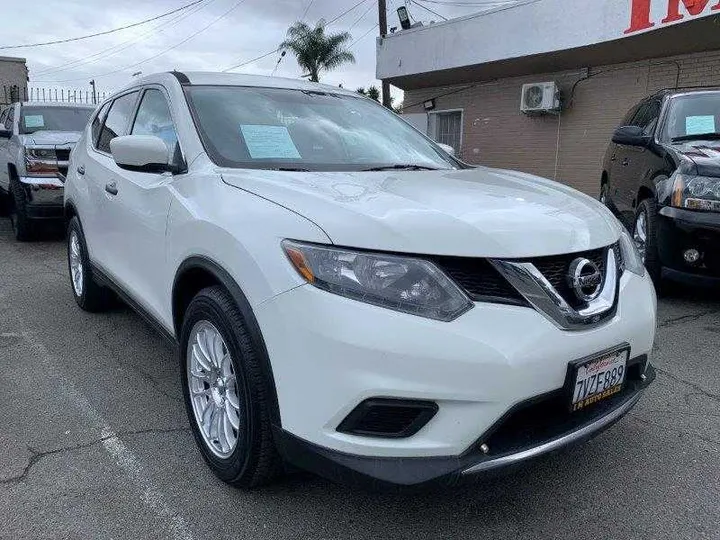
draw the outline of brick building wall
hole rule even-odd
[[[607,65],[569,71],[539,74],[447,87],[436,87],[405,91],[405,113],[423,113],[423,101],[436,98],[436,111],[463,109],[463,133],[460,157],[470,163],[520,170],[561,181],[594,196],[599,192],[603,156],[613,132],[629,109],[643,97],[663,88],[679,86],[720,85],[720,50],[623,64]],[[558,83],[565,102],[561,115],[527,116],[520,112],[521,87],[525,83],[553,80]]]
[[[25,58],[20,58],[4,57],[0,56],[0,107],[11,102],[11,94],[10,89],[15,86],[18,88],[18,97],[24,97],[27,93],[27,85],[28,73]]]

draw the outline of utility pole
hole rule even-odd
[[[92,86],[92,102],[93,104],[97,104],[96,84],[94,79],[90,81],[90,85]]]
[[[386,0],[378,0],[379,29],[381,39],[386,36],[388,31],[387,26],[387,11]],[[385,107],[391,108],[390,83],[382,79],[382,102]]]

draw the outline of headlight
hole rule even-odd
[[[716,211],[720,211],[720,178],[689,176],[678,174],[673,185],[672,206],[694,210]]]
[[[293,265],[303,278],[316,287],[335,294],[394,310],[442,321],[452,321],[474,305],[460,288],[432,263],[421,259],[306,244],[285,240],[282,246]]]
[[[629,233],[624,228],[621,233],[619,241],[623,260],[623,265],[624,269],[640,276],[645,275],[645,269],[644,264],[635,244]]]

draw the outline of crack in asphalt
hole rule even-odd
[[[676,317],[660,322],[657,326],[663,328],[683,324],[687,322],[691,322],[710,315],[720,314],[720,310],[716,309],[711,309],[700,312]]]
[[[118,364],[131,370],[138,374],[141,378],[147,382],[158,392],[169,399],[180,403],[184,403],[182,398],[171,394],[165,389],[161,385],[153,376],[136,365],[126,361],[120,355],[106,340],[106,331],[100,328],[96,333],[100,345],[114,357]]]
[[[653,366],[657,372],[675,381],[688,386],[692,388],[697,391],[697,393],[707,397],[715,401],[720,401],[720,394],[715,394],[696,384],[686,380],[664,369],[660,368],[656,366]]]
[[[673,430],[682,435],[688,436],[707,443],[720,449],[720,440],[717,440],[703,436],[694,432],[681,429],[675,426],[670,426],[657,423],[648,420],[640,417],[637,413],[631,413],[629,416],[640,423],[659,428],[663,430]]]
[[[23,482],[28,476],[32,468],[42,459],[49,456],[80,450],[86,449],[114,438],[133,436],[138,435],[159,434],[163,434],[179,432],[190,432],[190,427],[183,428],[169,428],[165,429],[155,428],[140,430],[130,430],[108,435],[85,443],[57,448],[49,450],[37,450],[29,446],[26,447],[31,454],[27,464],[19,475],[0,480],[0,485],[15,485]]]

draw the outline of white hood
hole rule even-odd
[[[451,171],[405,171],[334,173],[314,173],[235,169],[222,169],[221,174],[226,183],[261,196],[306,217],[321,227],[335,244],[350,247],[422,254],[513,258],[561,254],[588,250],[609,245],[618,240],[620,225],[608,210],[597,201],[561,184],[526,174],[482,167],[475,169]]]

